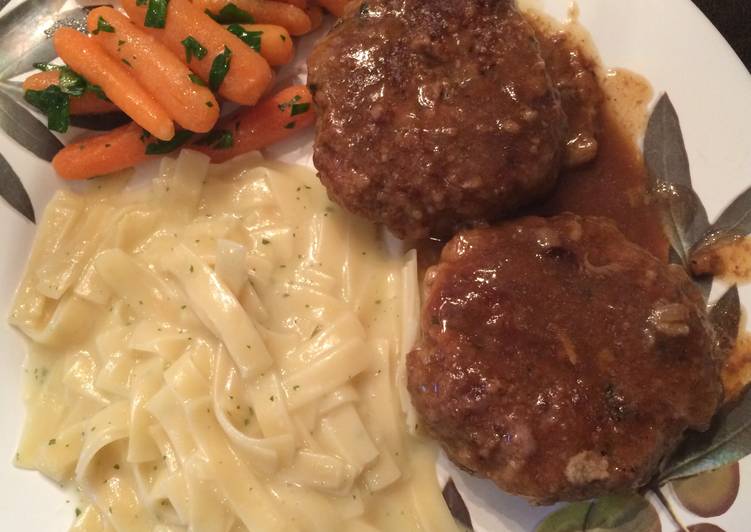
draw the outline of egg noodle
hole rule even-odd
[[[456,526],[444,503],[436,480],[434,447],[409,433],[401,405],[406,399],[399,362],[416,337],[419,312],[415,255],[390,253],[376,227],[332,205],[311,170],[264,160],[257,154],[216,166],[199,153],[183,151],[177,159],[163,159],[158,176],[144,184],[133,183],[124,175],[90,181],[85,192],[58,191],[45,213],[9,320],[31,340],[25,365],[27,418],[16,458],[17,466],[38,470],[60,484],[72,483],[82,494],[72,530],[79,531],[321,532],[456,531]]]

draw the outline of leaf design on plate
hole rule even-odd
[[[737,285],[732,285],[725,293],[713,306],[709,312],[709,318],[714,328],[717,335],[717,343],[721,358],[724,359],[728,356],[735,344],[739,331],[741,316],[741,307]]]
[[[692,476],[724,466],[738,461],[751,453],[751,395],[745,393],[734,407],[726,412],[722,412],[716,416],[711,428],[704,433],[690,432],[674,454],[666,461],[657,479],[660,485],[672,480]]]
[[[35,223],[35,215],[32,203],[19,177],[4,157],[0,153],[0,194],[13,208],[32,222]]]
[[[26,0],[0,18],[0,47],[3,51],[0,61],[0,79],[7,79],[31,70],[34,63],[52,61],[56,56],[50,37],[57,27],[68,26],[81,30],[85,28],[86,16],[91,8],[77,8],[60,13],[60,9],[64,6],[66,0]],[[44,31],[30,31],[30,28],[42,28]]]
[[[472,531],[473,527],[470,515],[467,507],[452,478],[449,478],[442,492],[444,499],[452,515],[458,523],[470,531]]]
[[[42,159],[50,161],[64,145],[42,123],[10,96],[0,91],[0,127],[11,137],[24,147]]]
[[[663,94],[656,105],[649,119],[644,142],[644,158],[650,178],[650,193],[661,205],[666,232],[671,245],[684,266],[687,266],[689,250],[706,232],[709,226],[706,210],[692,186],[689,162],[678,116],[667,94]]]
[[[642,496],[634,494],[613,495],[589,502],[581,502],[570,504],[551,514],[537,527],[536,532],[581,532],[587,530],[591,530],[619,532],[660,532],[661,528],[659,517],[653,506]]]

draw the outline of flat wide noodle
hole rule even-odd
[[[416,340],[419,301],[414,253],[399,257],[388,254],[376,228],[332,205],[311,171],[262,160],[258,155],[211,167],[203,155],[185,151],[176,160],[165,159],[152,183],[126,185],[122,178],[112,178],[82,194],[59,192],[45,213],[24,279],[18,290],[10,321],[29,338],[30,350],[24,369],[27,377],[27,420],[16,463],[42,472],[57,482],[74,484],[83,496],[73,531],[319,532],[456,531],[456,525],[444,505],[435,476],[433,447],[409,434],[401,406],[405,390],[396,384],[403,355]]]

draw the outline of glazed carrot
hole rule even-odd
[[[194,0],[194,4],[202,10],[207,10],[214,14],[220,13],[222,9],[231,4],[251,15],[255,23],[280,25],[285,28],[294,36],[302,35],[311,31],[311,21],[303,10],[289,3],[265,0]]]
[[[88,29],[92,34],[92,39],[104,48],[109,55],[130,67],[130,72],[179,125],[192,131],[201,132],[209,131],[215,124],[219,116],[219,105],[211,91],[198,79],[193,80],[193,74],[166,46],[131,23],[129,19],[110,7],[99,7],[89,13],[87,24]]]
[[[204,13],[203,9],[187,0],[171,0],[168,5],[164,27],[160,29],[153,29],[148,32],[157,38],[179,57],[185,58],[189,68],[211,87],[218,86],[218,93],[224,98],[241,104],[254,105],[272,82],[273,73],[264,58]],[[139,5],[139,0],[122,0],[121,4],[133,21],[141,27],[145,27],[146,1]],[[218,69],[211,67],[215,64],[220,64],[223,58],[227,67]],[[212,79],[212,72],[223,74]]]
[[[131,75],[123,64],[110,57],[101,47],[88,37],[73,29],[64,27],[57,30],[54,35],[54,45],[58,54],[66,64],[93,84],[99,85],[111,101],[137,123],[156,137],[165,140],[172,138],[175,132],[172,120],[164,109]]]
[[[57,153],[53,159],[52,164],[57,173],[65,179],[72,180],[86,179],[110,173],[131,167],[147,159],[143,129],[133,122],[104,134],[93,136],[68,145]]]
[[[292,39],[286,29],[280,26],[264,24],[242,24],[238,25],[230,25],[228,29],[243,40],[248,44],[254,47],[267,61],[271,65],[281,65],[289,63],[294,56],[294,45]],[[238,33],[238,26],[244,30],[244,34]]]
[[[197,141],[190,147],[208,154],[213,162],[222,162],[240,154],[260,149],[285,139],[314,123],[315,115],[312,105],[312,96],[306,86],[298,85],[284,89],[278,93],[267,98],[254,107],[243,109],[221,120],[215,129],[216,136],[211,134],[203,139]],[[220,147],[222,135],[227,135],[227,143],[224,148]],[[207,143],[213,135],[215,141]]]
[[[323,20],[323,11],[319,5],[315,4],[310,4],[305,10],[311,21],[311,31],[317,30],[322,24]]]
[[[306,0],[276,0],[282,3],[285,3],[293,5],[303,10],[306,10],[308,6],[308,1]]]
[[[345,8],[351,0],[318,0],[318,3],[324,8],[335,16],[340,17],[344,14]]]
[[[94,93],[86,91],[80,96],[70,96],[70,115],[101,114],[115,112],[119,110],[112,102],[103,99]],[[59,85],[60,72],[56,70],[51,70],[33,74],[24,81],[23,86],[24,91],[31,90],[38,91],[42,91],[52,85]]]

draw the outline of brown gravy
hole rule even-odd
[[[738,337],[733,348],[725,361],[722,370],[722,379],[725,391],[725,403],[732,403],[737,400],[746,389],[751,381],[751,334],[747,332],[741,326],[741,332]]]
[[[710,274],[721,278],[728,283],[744,284],[751,282],[751,237],[739,238],[730,237],[720,240],[716,243],[699,249],[691,258],[691,265],[693,273],[697,275]]]
[[[567,211],[582,215],[604,216],[613,219],[621,230],[629,239],[647,249],[660,259],[667,260],[668,247],[663,231],[657,206],[650,203],[647,191],[647,173],[640,153],[629,135],[621,125],[613,112],[606,103],[601,114],[601,131],[599,137],[599,151],[596,159],[583,167],[563,170],[556,190],[545,204],[533,212],[545,215],[552,215]]]

